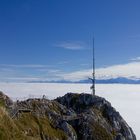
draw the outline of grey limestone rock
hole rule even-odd
[[[25,113],[29,113],[30,116],[36,120],[47,119],[48,122],[50,126],[49,127],[53,130],[58,130],[62,132],[66,137],[62,140],[136,140],[136,136],[132,130],[126,122],[116,110],[111,105],[108,101],[103,98],[94,95],[84,93],[80,94],[72,93],[68,93],[62,97],[58,97],[57,99],[53,100],[49,100],[44,98],[40,99],[30,99],[23,101],[12,102],[9,97],[0,92],[0,96],[2,103],[3,105],[3,103],[7,106],[9,106],[9,115],[11,115],[11,118],[17,117],[21,117],[19,116]],[[43,139],[44,140],[52,140],[56,139],[57,140],[61,140],[58,133],[55,137],[49,135],[48,136],[44,129],[44,131],[40,130],[40,134]],[[20,115],[16,115],[13,117],[13,116],[16,112]],[[11,107],[12,104],[12,109]]]
[[[136,137],[132,130],[129,126],[117,111],[112,107],[110,103],[103,98],[93,95],[89,94],[79,94],[69,93],[65,95],[65,96],[57,98],[56,101],[65,106],[69,109],[69,108],[74,110],[77,114],[83,115],[83,117],[75,121],[75,120],[69,122],[73,127],[76,130],[77,134],[79,140],[136,140]]]

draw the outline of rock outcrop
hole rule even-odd
[[[74,110],[77,115],[81,116],[83,116],[76,120],[74,120],[69,122],[69,124],[71,124],[76,131],[78,138],[78,139],[85,140],[136,140],[136,138],[132,130],[125,121],[116,110],[112,107],[110,103],[103,98],[89,94],[77,94],[69,93],[62,97],[57,98],[56,100],[61,104],[62,104],[68,108]]]
[[[0,106],[3,106],[8,107],[13,104],[13,101],[6,95],[2,92],[0,90]]]
[[[13,103],[6,95],[4,99],[8,98],[9,108],[7,106],[4,112],[4,106],[0,107],[0,111],[3,116],[6,116],[7,120],[2,120],[2,117],[0,117],[0,140],[6,140],[6,130],[11,139],[12,140],[20,139],[23,140],[33,140],[31,139],[38,140],[137,140],[132,130],[116,110],[112,107],[110,103],[103,98],[89,94],[81,94],[69,93],[62,97],[59,97],[54,100],[49,100],[44,98],[40,99],[30,99],[23,101],[18,101]],[[4,122],[8,120],[9,124]],[[13,131],[9,132],[11,127]],[[2,93],[2,98],[4,95]],[[3,126],[2,124],[6,124]],[[14,130],[14,135],[13,133]]]

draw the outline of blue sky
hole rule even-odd
[[[69,75],[76,74],[75,79],[79,77],[86,77],[90,72],[92,57],[91,51],[93,34],[95,38],[95,49],[96,65],[97,71],[105,68],[107,69],[115,66],[135,64],[134,60],[139,61],[140,51],[140,1],[138,0],[58,0],[18,0],[1,0],[0,3],[0,77],[0,81],[25,80],[45,80],[68,79]],[[136,69],[139,70],[139,64],[137,61],[137,65]],[[103,72],[98,75],[105,76]],[[130,77],[134,75],[138,78],[133,72]],[[128,71],[132,71],[129,66]],[[67,78],[63,78],[66,76],[67,74]],[[116,68],[115,70],[117,75]]]

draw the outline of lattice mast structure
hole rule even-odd
[[[95,95],[95,52],[94,43],[94,39],[93,37],[93,41],[92,54],[92,79],[91,77],[92,82],[91,91],[92,89],[92,94]]]

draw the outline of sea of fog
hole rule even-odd
[[[117,111],[119,111],[121,115],[127,122],[132,128],[138,140],[140,140],[140,132],[139,134],[140,128],[140,85],[124,84],[97,84],[96,87],[96,94],[107,99],[111,103],[113,107],[115,107]],[[48,98],[52,99],[58,97],[58,96],[62,96],[68,92],[73,92],[80,93],[84,92],[87,93],[91,93],[90,88],[90,84],[63,84],[45,83],[0,83],[0,91],[2,91],[14,100],[23,100],[28,98],[41,97],[44,95]]]

